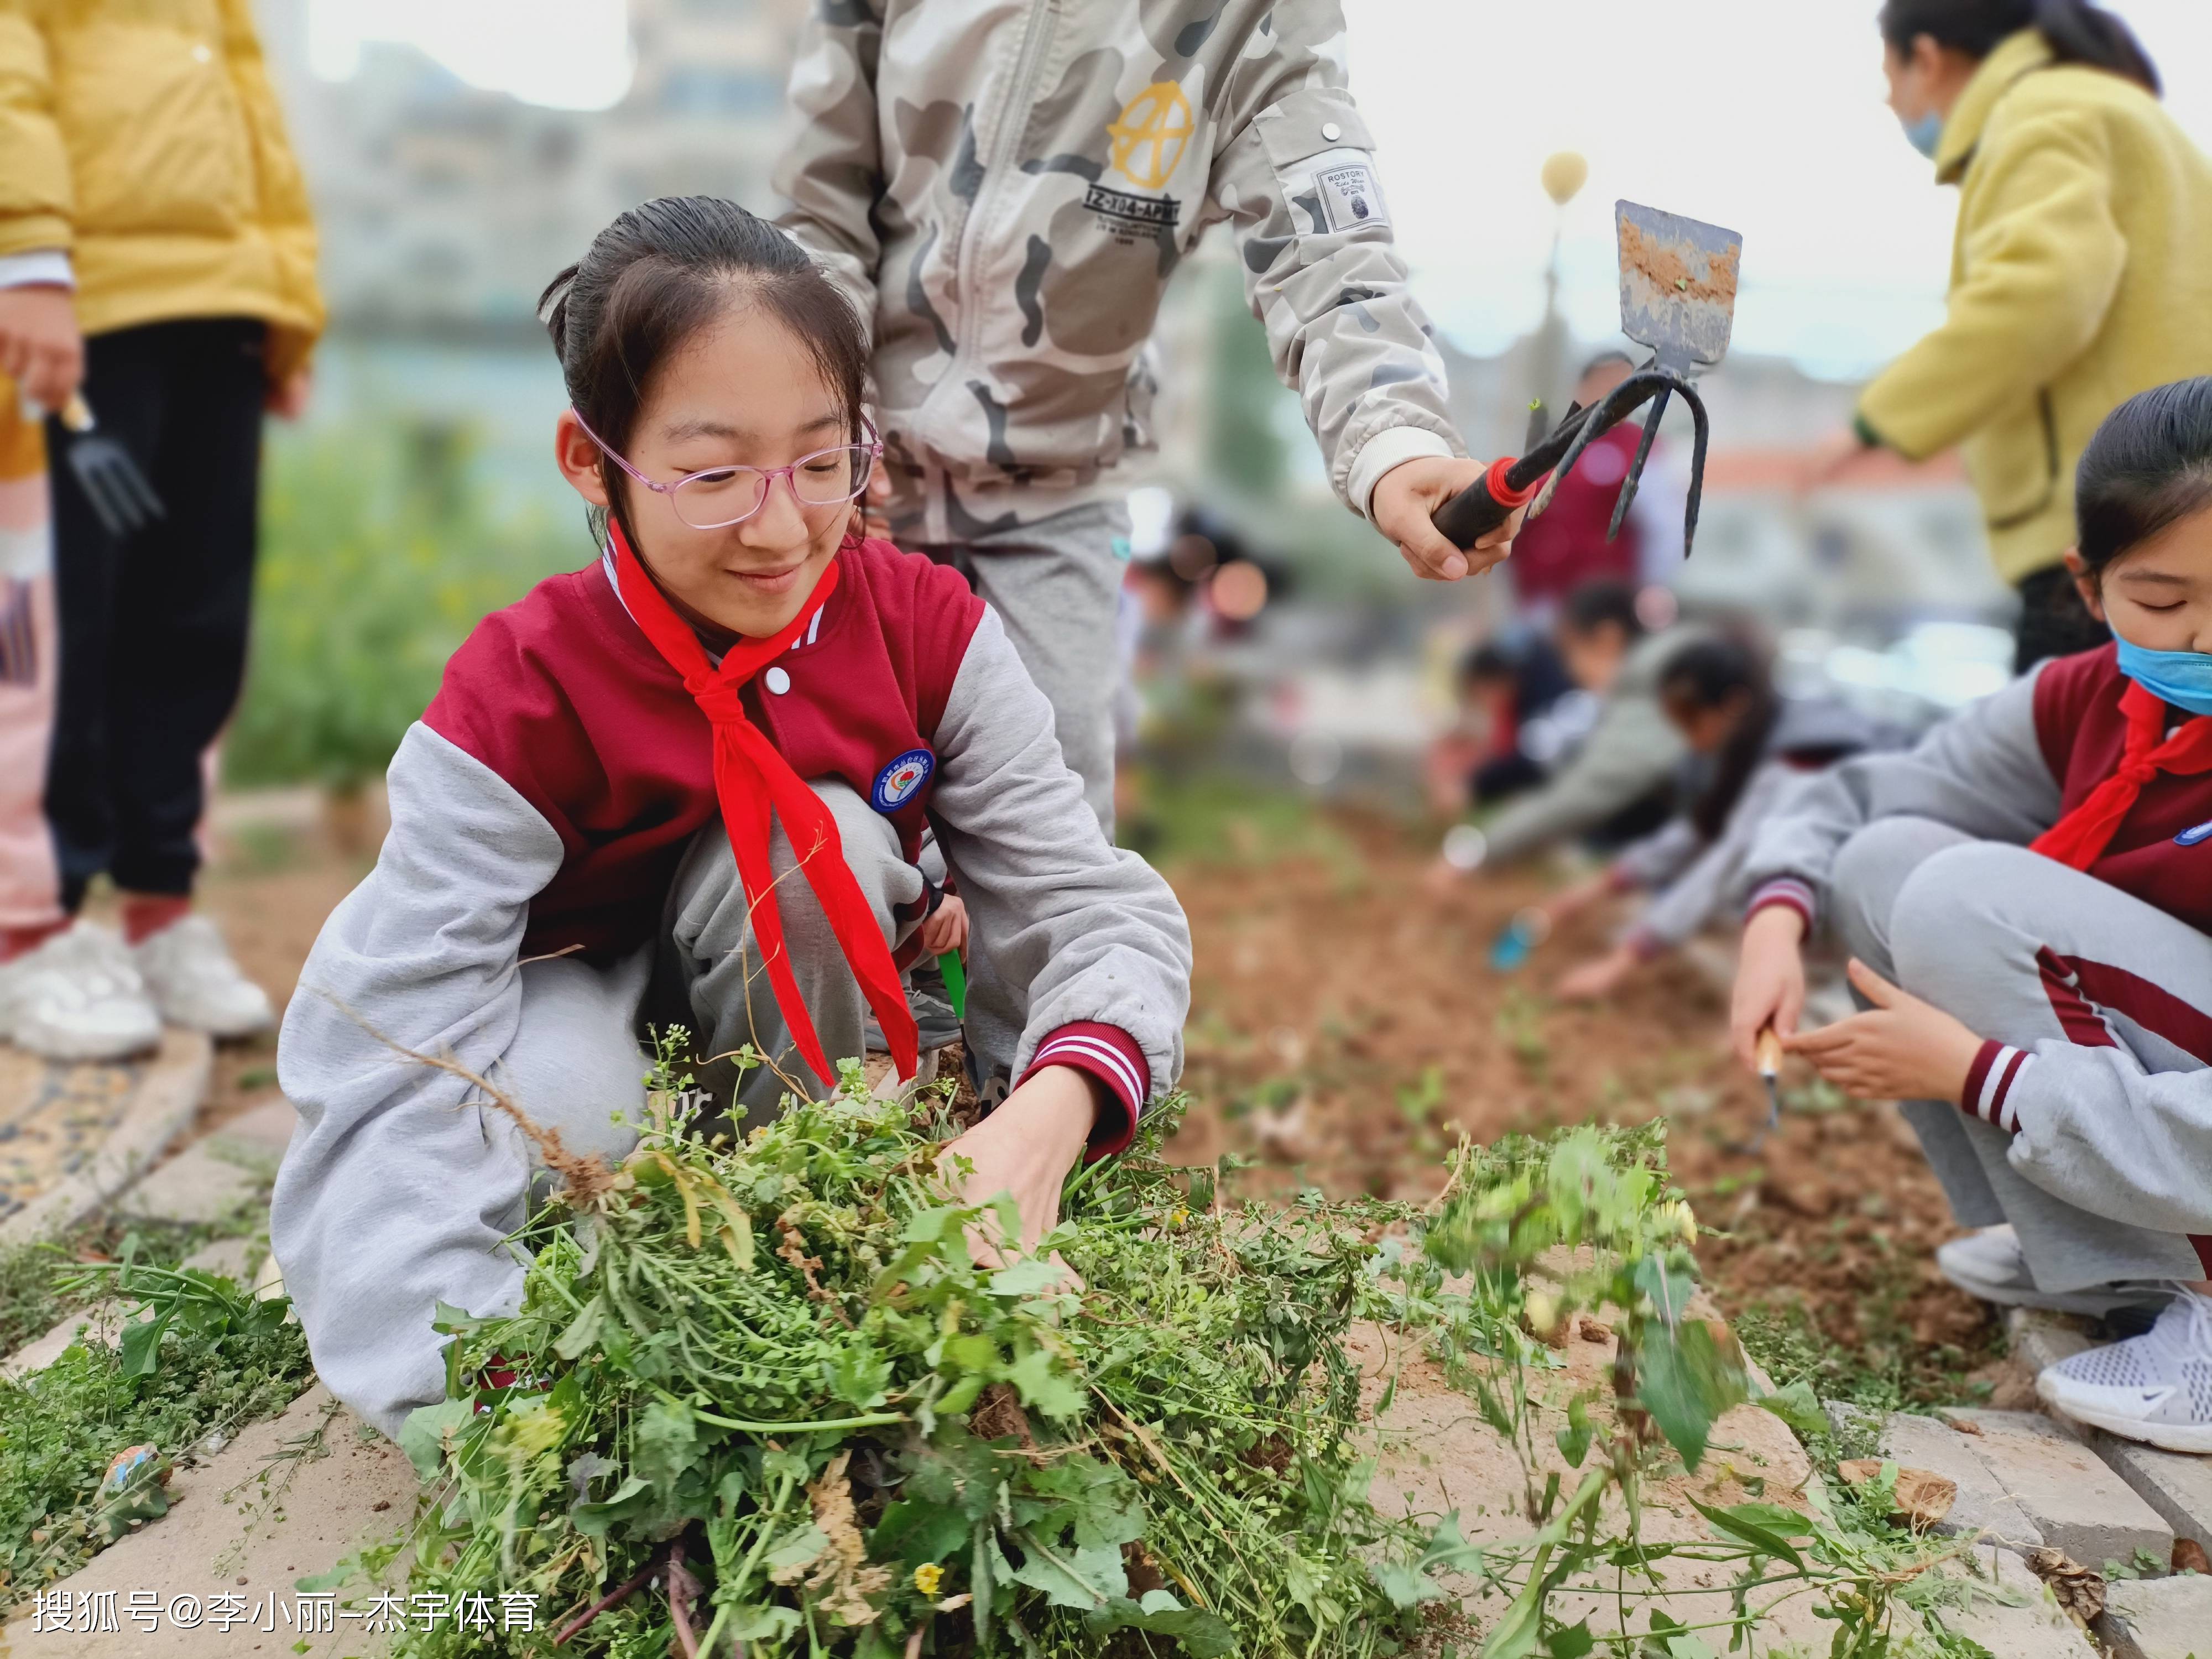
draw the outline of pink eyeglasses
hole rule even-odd
[[[786,479],[794,499],[804,507],[831,507],[850,502],[864,492],[884,447],[871,428],[867,443],[834,447],[809,454],[786,466],[767,469],[732,465],[698,471],[665,483],[650,479],[599,437],[574,410],[579,427],[608,458],[642,487],[667,496],[680,521],[702,532],[727,527],[747,520],[763,509],[775,479]]]

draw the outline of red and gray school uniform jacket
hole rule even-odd
[[[437,1381],[390,1331],[421,1326],[437,1299],[484,1315],[520,1305],[522,1267],[499,1247],[522,1195],[504,1136],[485,1131],[463,1079],[404,1058],[378,1039],[491,1076],[517,1031],[522,960],[569,950],[613,970],[654,946],[678,865],[697,831],[718,818],[708,720],[624,609],[607,567],[550,578],[514,607],[487,618],[450,662],[440,695],[404,740],[387,774],[392,826],[374,872],[331,915],[305,967],[279,1042],[279,1080],[301,1115],[273,1196],[271,1243],[295,1302],[348,1308],[343,1333],[325,1322],[316,1363],[339,1397],[368,1405],[436,1396]],[[839,585],[812,629],[744,692],[749,714],[803,778],[842,780],[895,822],[910,860],[931,828],[971,913],[974,939],[1009,987],[1025,988],[1028,1024],[1013,1060],[1017,1078],[1042,1063],[1073,1065],[1103,1082],[1122,1109],[1101,1118],[1094,1152],[1126,1146],[1138,1115],[1179,1077],[1191,961],[1188,922],[1167,884],[1136,855],[1110,848],[1059,750],[1050,709],[998,622],[955,573],[879,542],[848,545]]]
[[[1745,866],[1747,913],[1786,904],[1817,927],[1826,908],[1837,857],[1854,834],[1878,818],[1926,817],[1985,841],[2028,846],[2118,771],[2127,733],[2120,702],[2128,686],[2112,647],[2051,662],[1933,730],[1912,751],[1863,756],[1831,770],[1764,828]],[[1990,1041],[1975,1064],[1961,1108],[2014,1135],[2010,1162],[2040,1187],[2096,1213],[2132,1216],[2146,1227],[2199,1236],[2212,1233],[2212,1070],[2148,1074],[2122,1048],[2050,1040],[2029,1054]],[[2105,853],[2087,873],[2203,932],[2212,933],[2212,777],[2160,774],[2150,781]],[[2212,1023],[2185,1008],[2187,1028],[2159,1034],[2212,1068]]]

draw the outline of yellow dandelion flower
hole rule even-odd
[[[942,1566],[935,1563],[927,1563],[917,1566],[914,1571],[912,1577],[915,1589],[924,1597],[935,1597],[940,1588],[945,1576]]]

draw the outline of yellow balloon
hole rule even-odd
[[[1557,205],[1565,206],[1581,191],[1588,180],[1589,170],[1588,160],[1577,152],[1560,152],[1551,156],[1544,162],[1541,175],[1542,186]]]

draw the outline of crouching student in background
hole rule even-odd
[[[789,1086],[821,1091],[876,1020],[904,1078],[917,1074],[917,1037],[900,975],[932,897],[916,860],[933,828],[974,927],[1026,1022],[1010,1039],[1014,1090],[957,1145],[971,1197],[1014,1196],[1026,1244],[1054,1225],[1063,1177],[1081,1155],[1114,1152],[1179,1072],[1190,961],[1187,922],[1166,884],[1136,856],[1110,848],[1054,738],[1053,716],[992,613],[954,572],[856,534],[855,507],[876,456],[861,411],[867,347],[852,308],[782,232],[723,200],[658,200],[622,216],[548,292],[545,313],[574,406],[558,422],[556,459],[605,538],[599,557],[486,620],[452,660],[438,696],[390,769],[392,827],[375,870],[325,924],[283,1029],[278,1073],[301,1116],[274,1193],[271,1242],[321,1373],[335,1394],[386,1431],[444,1391],[436,1302],[485,1314],[518,1307],[524,1269],[501,1240],[523,1221],[536,1169],[525,1139],[467,1081],[387,1047],[452,1059],[498,1086],[574,1151],[623,1158],[644,1107],[642,1027],[656,1016],[688,1024],[706,1056],[754,1046],[773,1063],[744,1073],[715,1109],[771,1111]]]
[[[2173,1451],[2212,1453],[2212,379],[2144,392],[2110,416],[2085,453],[2078,474],[2078,550],[2069,556],[2087,604],[2117,635],[2113,646],[2051,662],[1935,731],[1912,753],[1863,757],[1838,768],[1762,831],[1747,872],[1754,889],[1732,1016],[1735,1046],[1747,1061],[1770,1026],[1832,1080],[1860,1097],[1900,1099],[1962,1224],[1984,1231],[1943,1247],[1938,1260],[1952,1282],[1991,1302],[2094,1314],[2169,1301],[2148,1334],[2059,1363],[2039,1379],[2043,1399],[2071,1418]],[[1851,975],[1869,1012],[1802,1034],[1803,939],[1817,921],[1836,928],[1856,957]]]
[[[1686,752],[1681,738],[1658,704],[1658,678],[1664,663],[1694,632],[1681,629],[1651,636],[1638,613],[1638,590],[1624,581],[1588,583],[1569,597],[1557,623],[1554,638],[1569,677],[1598,704],[1585,736],[1541,785],[1517,797],[1483,829],[1482,856],[1467,863],[1454,860],[1451,849],[1465,839],[1457,836],[1431,876],[1432,888],[1446,889],[1472,868],[1511,865],[1570,843],[1581,842],[1600,851],[1614,852],[1662,825],[1672,813],[1674,774]]]
[[[1556,897],[1544,908],[1554,925],[1614,894],[1643,890],[1654,896],[1640,917],[1613,950],[1565,975],[1558,988],[1561,997],[1593,1001],[1608,997],[1636,969],[1681,946],[1735,902],[1737,884],[1761,827],[1820,770],[1885,742],[1879,726],[1844,705],[1826,699],[1784,699],[1775,692],[1765,659],[1748,645],[1731,639],[1704,638],[1686,643],[1665,663],[1658,686],[1660,706],[1689,750],[1685,810],[1662,829],[1626,850],[1606,872]]]
[[[1516,638],[1484,642],[1468,652],[1458,665],[1455,690],[1460,715],[1453,728],[1432,745],[1427,760],[1431,805],[1438,816],[1449,817],[1497,804],[1541,785],[1574,739],[1585,736],[1596,712],[1596,700],[1579,692],[1551,641],[1541,634],[1525,634]]]

